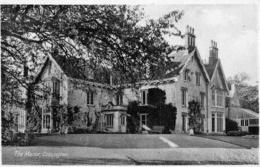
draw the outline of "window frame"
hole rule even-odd
[[[61,83],[58,79],[54,79],[52,80],[53,88],[53,92],[52,90],[53,98],[54,98],[58,100],[60,99],[60,95]]]
[[[87,91],[86,100],[86,104],[89,105],[94,105],[94,92],[89,91],[88,93]]]
[[[184,69],[184,78],[183,76],[184,81],[189,81],[189,74],[188,76],[189,70],[188,69]]]
[[[123,103],[123,94],[119,93],[121,94],[116,94],[116,105],[122,105]]]
[[[147,125],[147,116],[149,115],[147,113],[144,113],[144,114],[140,114],[140,122],[142,125]],[[143,124],[144,121],[144,124]],[[144,116],[144,117],[143,117]],[[143,119],[144,118],[144,119]]]
[[[124,126],[126,125],[126,117],[127,116],[123,115],[121,117],[121,125]]]
[[[106,126],[109,127],[113,127],[114,125],[114,114],[105,114],[106,120]]]
[[[245,120],[245,126],[248,126],[249,125],[249,121],[247,120]]]
[[[181,89],[181,101],[182,107],[186,107],[187,105],[187,95],[188,89],[183,87]]]
[[[201,109],[205,109],[205,94],[206,93],[202,92],[200,94],[200,101]]]
[[[242,118],[241,121],[241,126],[245,126],[245,122]]]
[[[201,73],[199,72],[197,72],[195,73],[196,77],[196,85],[199,86],[201,85],[201,78],[200,80],[201,76]]]
[[[148,105],[148,90],[141,90],[141,105]]]

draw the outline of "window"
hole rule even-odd
[[[50,113],[46,113],[48,112],[45,110],[43,112],[43,128],[49,129],[50,127]]]
[[[113,127],[113,122],[114,114],[107,114],[106,117],[106,125],[112,127]]]
[[[141,104],[143,105],[147,105],[148,104],[147,101],[147,97],[148,91],[147,90],[143,90],[142,92],[141,90]]]
[[[61,98],[60,97],[60,81],[59,81],[55,79],[53,82],[53,97],[57,99]]]
[[[244,126],[244,120],[241,120],[241,126]]]
[[[250,119],[249,121],[250,125],[258,125],[258,121],[259,123],[258,119]]]
[[[202,75],[198,72],[196,72],[196,85],[198,85],[199,87],[200,83],[200,75]]]
[[[124,125],[122,126],[126,125],[126,116],[121,116],[121,125]]]
[[[140,119],[141,117],[140,121],[141,125],[147,125],[147,114],[140,114]]]
[[[122,94],[118,94],[117,96],[116,94],[116,105],[122,105],[123,103],[123,95]]]
[[[51,70],[52,62],[50,60],[48,68],[48,74],[51,74]]]
[[[206,103],[204,101],[205,97],[205,93],[201,92],[200,95],[201,99],[200,100],[201,104],[201,108],[204,109],[204,105]]]
[[[212,114],[212,132],[215,132],[215,114]]]
[[[87,104],[89,104],[93,105],[94,103],[94,93],[92,92],[88,92],[87,95]]]
[[[186,69],[184,71],[184,81],[188,81],[189,76],[188,75],[189,71],[190,70]]]
[[[217,92],[217,106],[224,106],[223,103],[223,92],[219,90]]]
[[[182,99],[182,106],[186,106],[187,94],[187,89],[186,88],[182,88],[181,91],[181,93],[182,97],[181,95]]]
[[[248,120],[245,120],[245,126],[248,126]]]
[[[212,106],[213,106],[217,105],[215,103],[215,89],[213,89],[212,92]]]
[[[222,132],[223,130],[223,114],[219,113],[217,115],[217,132]]]
[[[220,90],[217,90],[213,89],[212,92],[212,105],[215,106],[223,107],[224,105],[224,92]]]

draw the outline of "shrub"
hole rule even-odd
[[[35,134],[29,133],[23,133],[19,132],[15,133],[12,131],[10,130],[5,132],[5,140],[3,141],[2,142],[3,145],[18,146],[27,146],[32,145],[34,141],[36,138]]]
[[[228,133],[227,131],[227,136],[243,136],[248,135],[251,133],[244,131],[229,131]]]
[[[240,130],[238,129],[238,125],[237,122],[232,120],[228,118],[226,118],[226,132],[232,131],[236,131]]]

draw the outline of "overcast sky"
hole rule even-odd
[[[196,41],[196,45],[198,48],[202,59],[208,61],[210,41],[213,40],[217,42],[219,50],[219,57],[223,66],[226,78],[233,76],[238,73],[245,72],[249,74],[251,78],[250,84],[255,85],[258,80],[258,42],[257,33],[258,25],[257,21],[259,20],[258,15],[258,10],[256,5],[239,5],[233,4],[235,5],[145,5],[144,10],[145,10],[145,14],[152,18],[157,18],[173,10],[184,10],[184,16],[176,25],[184,34],[186,25],[189,25],[195,29]],[[177,37],[170,37],[169,42],[173,45],[184,45],[184,40]]]

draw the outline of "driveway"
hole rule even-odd
[[[147,149],[156,148],[170,148],[174,147],[183,148],[235,148],[233,149],[241,148],[245,148],[240,146],[221,141],[212,140],[212,139],[197,137],[195,136],[191,136],[180,134],[160,135],[152,134],[69,134],[65,135],[55,135],[38,137],[36,143],[37,141],[37,146],[76,146],[105,148],[126,149],[131,149],[136,148],[134,149],[143,148]]]

